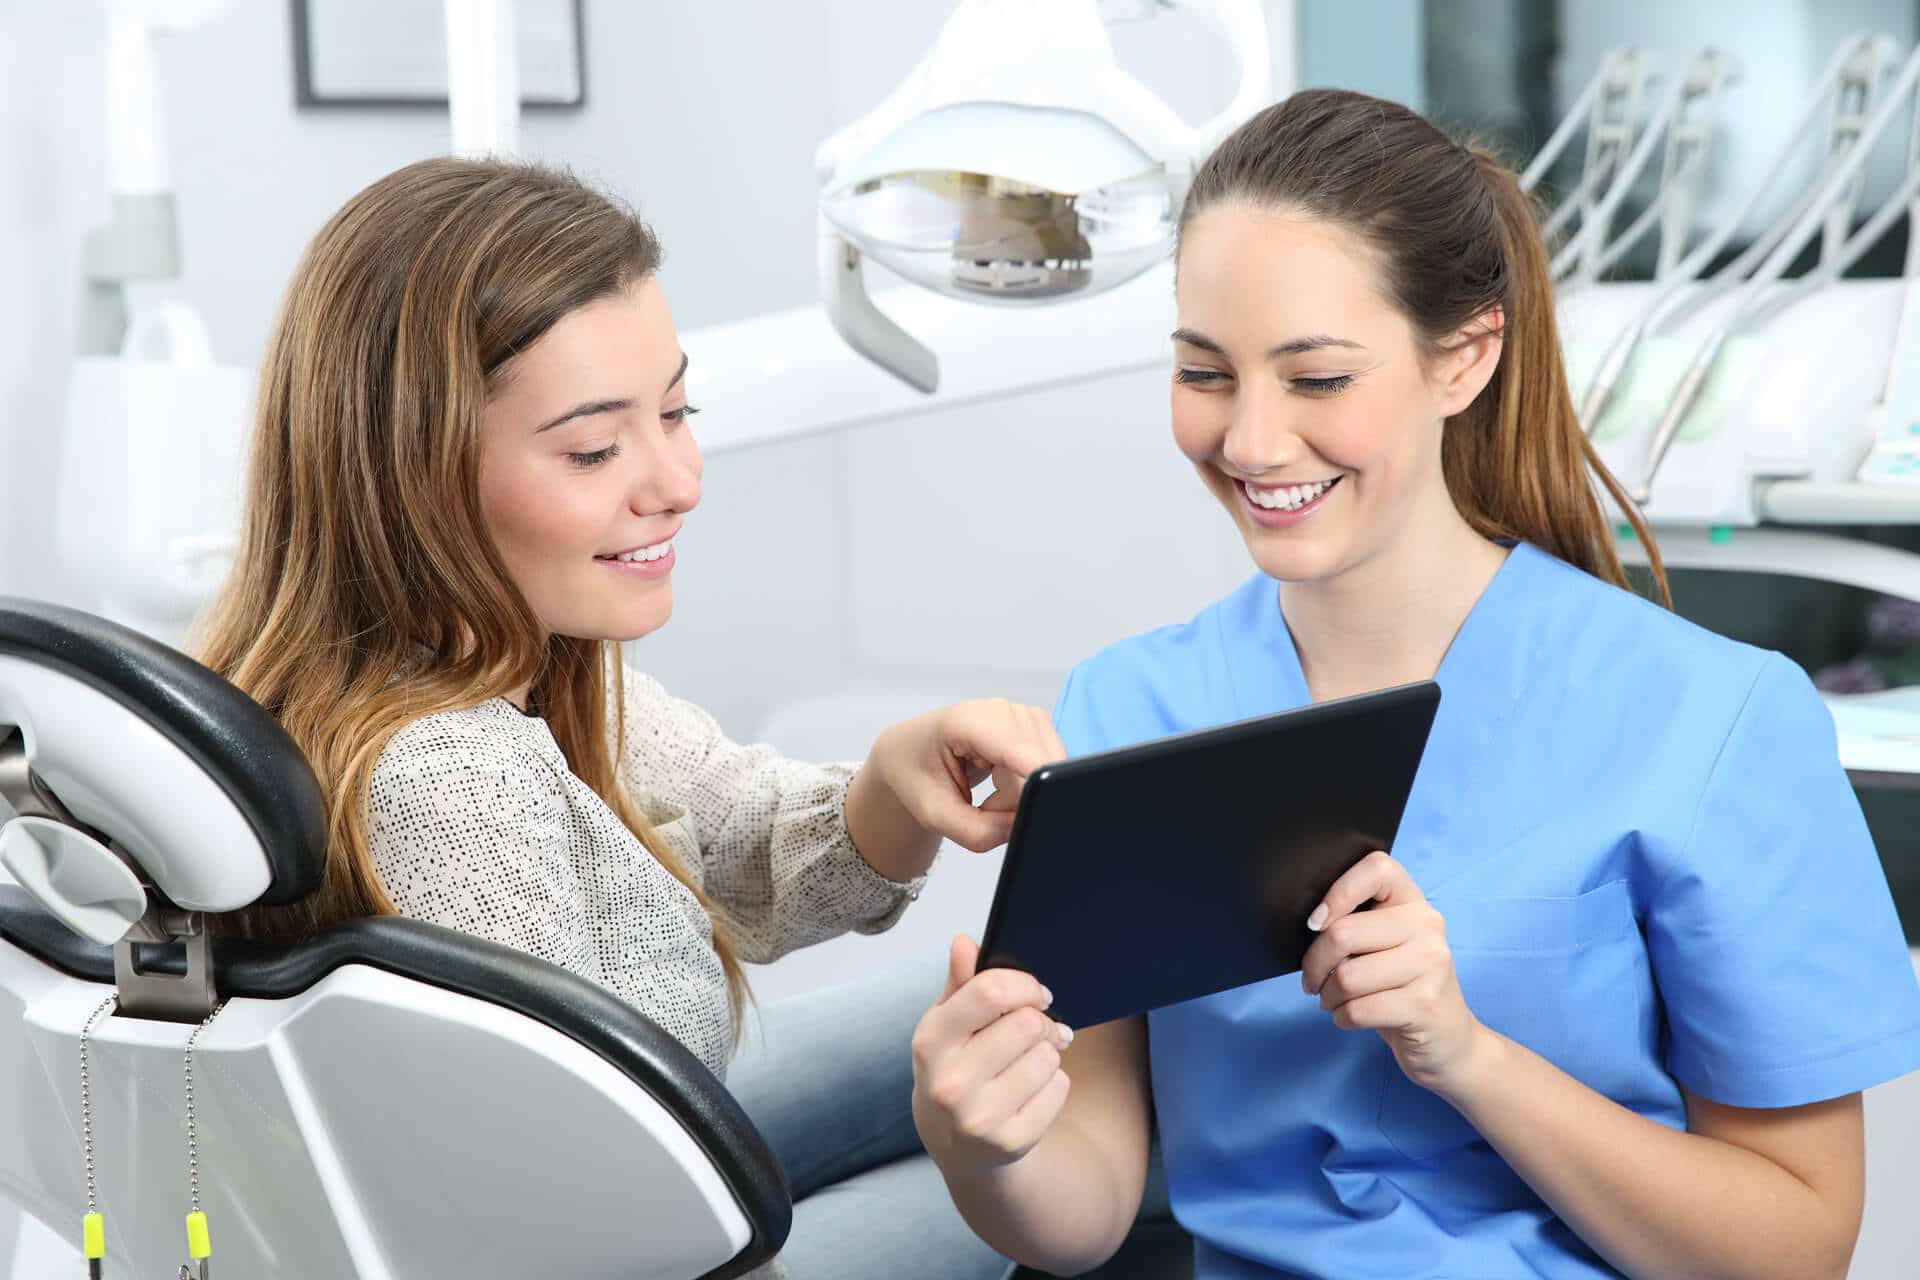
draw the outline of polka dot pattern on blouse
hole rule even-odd
[[[639,1008],[723,1078],[731,1050],[729,998],[709,919],[692,893],[652,856],[590,787],[572,773],[544,721],[497,700],[416,720],[394,736],[378,758],[371,781],[368,830],[374,865],[399,912],[517,948],[594,981]],[[624,679],[625,746],[618,764],[622,783],[684,869],[737,922],[741,959],[759,963],[848,931],[875,933],[892,926],[924,882],[896,883],[875,872],[855,851],[844,824],[844,798],[852,767],[795,762],[766,747],[731,743],[706,711],[668,694],[654,679],[628,669]]]

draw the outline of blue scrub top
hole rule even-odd
[[[1444,917],[1460,987],[1475,1016],[1615,1101],[1676,1130],[1686,1125],[1681,1088],[1730,1106],[1783,1107],[1840,1096],[1920,1068],[1920,993],[1879,861],[1837,754],[1833,721],[1802,671],[1787,659],[1712,634],[1524,543],[1515,546],[1459,631],[1436,675],[1444,696],[1392,851]],[[1340,1032],[1294,975],[1165,1009],[1148,1016],[1153,1093],[1174,1214],[1195,1235],[1203,1280],[1295,1277],[1489,1279],[1614,1276],[1447,1103],[1406,1079],[1376,1032]],[[1310,699],[1272,579],[1258,576],[1190,621],[1117,644],[1074,669],[1055,711],[1060,735],[1074,755],[1300,706]]]

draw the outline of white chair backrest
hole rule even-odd
[[[226,1275],[411,1280],[482,1276],[606,1276],[691,1280],[725,1264],[748,1246],[755,1229],[682,1120],[611,1064],[569,1037],[511,1010],[364,966],[345,966],[290,1000],[232,1000],[196,1042],[194,1069],[199,1182],[218,1272]],[[189,1202],[183,1051],[191,1025],[107,1017],[97,1023],[88,1047],[94,1164],[113,1274],[168,1274],[186,1255],[183,1221]],[[61,974],[0,941],[0,1024],[20,1028],[0,1046],[0,1193],[52,1227],[77,1231],[86,1206],[80,1106],[78,1033],[109,988]]]

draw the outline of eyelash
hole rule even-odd
[[[617,443],[590,453],[567,453],[569,461],[582,468],[592,468],[619,455],[620,448]]]
[[[1293,380],[1293,386],[1310,394],[1327,395],[1337,393],[1352,384],[1355,376],[1350,374],[1324,378],[1299,378]]]
[[[595,467],[619,455],[621,451],[617,443],[589,453],[570,453],[566,455],[571,462],[582,469]],[[661,415],[664,419],[677,425],[685,422],[687,418],[700,412],[700,408],[688,403],[679,409]]]
[[[1331,395],[1343,390],[1355,380],[1353,374],[1324,378],[1298,378],[1291,380],[1294,387],[1309,394],[1318,395]],[[1177,370],[1175,379],[1177,383],[1189,385],[1207,385],[1224,380],[1228,375],[1214,371],[1182,369]]]

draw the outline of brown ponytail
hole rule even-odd
[[[1504,318],[1503,349],[1491,382],[1471,406],[1447,422],[1442,445],[1443,470],[1454,503],[1471,527],[1488,538],[1524,539],[1609,583],[1629,587],[1596,486],[1613,498],[1647,551],[1656,596],[1670,607],[1670,591],[1657,547],[1639,512],[1594,451],[1573,406],[1560,348],[1548,261],[1533,205],[1508,167],[1482,148],[1458,146],[1423,117],[1398,104],[1347,91],[1322,89],[1299,92],[1253,117],[1218,147],[1197,172],[1181,214],[1181,227],[1212,204],[1233,200],[1294,208],[1354,230],[1373,244],[1385,266],[1387,289],[1432,350],[1477,316],[1499,306]]]

